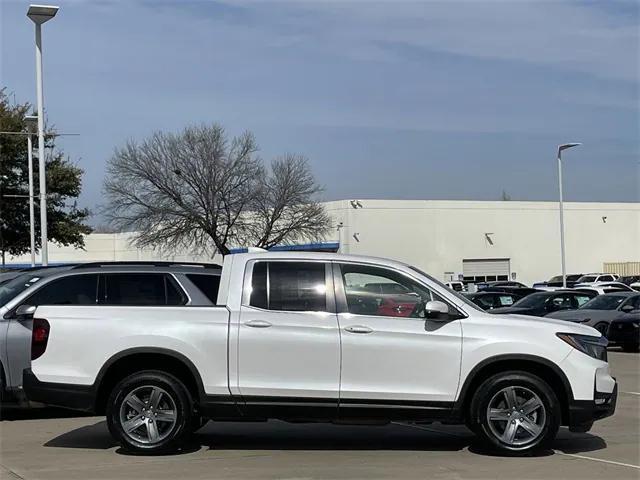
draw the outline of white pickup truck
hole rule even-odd
[[[570,322],[513,315],[491,315],[415,267],[384,259],[334,254],[266,252],[230,255],[225,258],[216,306],[39,306],[34,316],[31,369],[24,370],[24,387],[30,400],[91,412],[105,413],[111,433],[126,449],[152,453],[176,449],[205,419],[259,421],[273,418],[291,421],[322,421],[340,423],[385,423],[390,421],[464,423],[486,443],[504,452],[520,453],[548,446],[562,424],[576,431],[587,431],[596,420],[614,413],[618,387],[610,374],[606,354],[606,341],[595,329]]]

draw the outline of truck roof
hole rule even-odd
[[[386,265],[407,268],[410,266],[403,262],[380,257],[351,254],[344,254],[328,252],[285,252],[265,251],[263,252],[254,252],[234,254],[231,256],[242,259],[245,262],[255,259],[260,259],[267,258],[272,259],[295,260],[308,260],[356,262],[370,263],[374,263],[378,265]]]

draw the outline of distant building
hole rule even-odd
[[[442,281],[456,280],[461,277],[468,281],[488,281],[496,279],[514,279],[528,284],[560,274],[558,203],[553,202],[397,200],[344,200],[325,203],[327,209],[334,221],[335,229],[323,242],[281,248],[324,250],[389,257],[415,265]],[[565,203],[565,221],[567,273],[582,273],[602,271],[606,262],[640,262],[640,203],[573,203]],[[50,263],[62,262],[141,260],[204,261],[212,260],[190,252],[168,252],[164,255],[149,249],[141,250],[130,245],[132,233],[92,234],[86,237],[85,251],[50,245],[49,254]],[[28,264],[29,255],[9,259],[10,264]]]

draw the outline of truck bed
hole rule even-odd
[[[40,381],[79,385],[93,385],[104,365],[108,364],[115,352],[121,355],[125,352],[166,349],[184,356],[194,365],[201,374],[205,393],[213,395],[228,395],[227,364],[228,360],[227,345],[230,313],[226,307],[168,306],[164,307],[126,306],[42,306],[37,309],[36,318],[44,318],[50,323],[49,346],[39,361],[33,363],[33,372]]]

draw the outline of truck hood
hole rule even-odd
[[[494,315],[494,319],[499,319],[511,325],[516,322],[524,328],[530,327],[537,328],[546,327],[559,333],[572,333],[599,337],[600,333],[595,329],[589,326],[564,320],[555,319],[547,317],[541,317],[524,315],[510,314]]]
[[[518,314],[523,312],[527,312],[533,309],[528,307],[506,306],[508,307],[501,307],[495,308],[489,311],[490,313],[495,314],[503,315],[508,314],[513,315]]]

